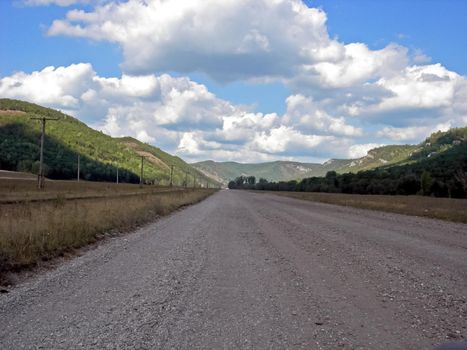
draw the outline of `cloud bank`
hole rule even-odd
[[[378,50],[371,50],[363,43],[343,43],[329,36],[326,25],[326,15],[322,10],[308,7],[300,0],[144,0],[94,2],[93,10],[86,12],[78,7],[69,11],[64,19],[57,19],[50,26],[48,34],[111,42],[121,47],[124,58],[121,77],[106,78],[98,76],[91,64],[77,64],[64,67],[48,67],[40,71],[29,73],[20,72],[0,79],[0,95],[21,98],[68,111],[84,120],[92,120],[94,125],[115,136],[130,135],[154,144],[192,160],[205,159],[255,161],[277,159],[323,160],[332,157],[358,157],[377,144],[397,142],[418,142],[430,132],[467,124],[467,79],[438,63],[428,64],[429,59],[419,49],[413,52],[397,44],[391,44]],[[282,114],[266,114],[237,105],[217,97],[204,86],[186,77],[175,78],[165,72],[176,72],[180,74],[203,73],[221,84],[237,81],[259,84],[279,81],[289,89],[291,95],[284,101],[287,110]],[[65,4],[75,2],[71,0],[28,0],[37,3]]]

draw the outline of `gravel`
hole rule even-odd
[[[55,269],[42,273],[0,294],[0,349],[367,349],[416,350],[431,349],[442,342],[467,340],[467,225],[422,218],[310,202],[266,194],[224,190],[199,203],[146,226],[130,234],[101,242],[81,256],[65,262]]]

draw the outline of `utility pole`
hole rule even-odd
[[[141,156],[141,166],[140,181],[140,187],[142,187],[143,183],[143,178],[144,162],[144,156]]]
[[[80,180],[80,154],[78,154],[77,161],[77,182],[81,181]]]
[[[193,175],[193,188],[197,187],[196,186],[196,177],[197,176]]]
[[[38,189],[43,189],[44,185],[44,172],[43,157],[45,134],[46,121],[49,120],[58,120],[59,118],[36,117],[35,117],[30,118],[33,120],[40,120],[42,123],[41,131],[40,148],[40,161],[38,177]]]
[[[116,173],[116,183],[119,184],[119,169],[117,166]]]
[[[173,185],[173,171],[174,165],[169,166],[171,167],[170,178],[170,187],[174,186]]]
[[[188,173],[189,172],[185,171],[185,182],[184,187],[187,188],[188,184]]]

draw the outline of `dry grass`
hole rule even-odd
[[[37,190],[37,182],[33,176],[33,180],[20,178],[16,173],[14,178],[5,178],[0,175],[0,203],[57,199],[55,198],[59,197],[65,199],[90,198],[150,193],[156,193],[170,191],[181,190],[181,188],[172,187],[144,186],[141,188],[137,184],[97,182],[79,181],[46,180],[44,189],[40,191]]]
[[[95,241],[106,233],[126,230],[143,223],[169,213],[183,206],[195,203],[212,194],[216,190],[196,189],[154,193],[141,193],[137,195],[125,196],[123,201],[121,197],[106,197],[90,199],[72,200],[65,200],[59,196],[54,201],[40,202],[22,202],[14,204],[0,204],[0,278],[2,272],[15,270],[34,265],[41,260],[46,260]]]
[[[37,175],[31,174],[32,173],[20,172],[14,171],[0,170],[0,180],[3,179],[26,179],[33,180],[37,179]]]
[[[267,192],[273,194],[291,197],[299,199],[360,208],[378,210],[409,215],[427,217],[457,222],[467,223],[467,200],[462,199],[439,198],[419,196],[400,196],[366,195],[343,194],[327,193],[300,192]]]

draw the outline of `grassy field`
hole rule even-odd
[[[53,200],[57,198],[70,199],[104,197],[128,195],[147,193],[157,193],[161,192],[183,190],[183,188],[175,187],[152,186],[146,185],[142,187],[136,184],[120,183],[121,184],[101,182],[49,180],[45,180],[45,188],[39,192],[37,188],[36,176],[28,174],[28,177],[15,172],[7,176],[7,172],[0,171],[0,203],[46,200]]]
[[[385,211],[409,215],[426,217],[457,222],[467,223],[467,200],[463,199],[438,198],[422,196],[395,196],[373,195],[363,195],[328,193],[304,192],[284,192],[268,191],[267,193],[295,198],[299,199],[346,206]],[[262,191],[257,193],[266,193]]]
[[[109,234],[124,231],[167,214],[181,207],[201,201],[213,193],[215,189],[168,189],[145,186],[141,189],[136,185],[111,184],[82,182],[80,183],[63,181],[49,183],[44,192],[30,189],[31,181],[15,180],[7,181],[3,178],[0,182],[0,198],[17,196],[17,202],[0,202],[0,283],[6,272],[16,271],[36,265],[40,261],[46,261],[93,242]],[[31,198],[46,198],[46,201],[33,201]],[[76,195],[82,196],[75,200]]]

